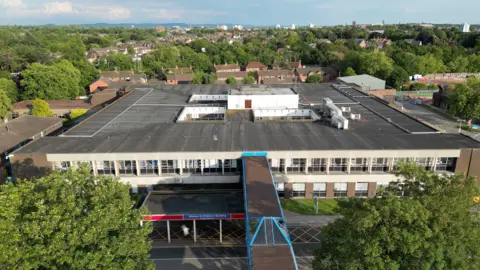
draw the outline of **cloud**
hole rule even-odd
[[[67,14],[78,13],[78,10],[75,10],[71,2],[66,1],[64,2],[54,2],[46,3],[44,4],[43,13],[51,15],[63,14]]]
[[[143,9],[142,12],[149,15],[150,19],[151,18],[159,19],[165,21],[171,21],[183,19],[184,20],[192,20],[192,18],[196,18],[204,16],[215,16],[227,14],[224,12],[209,10],[196,10],[174,9],[167,9],[161,8],[163,9]]]
[[[126,19],[131,17],[131,13],[129,9],[124,7],[115,7],[113,8],[109,8],[107,12],[108,16],[107,14],[108,19],[113,20],[122,19]]]
[[[27,6],[21,1],[23,0],[1,0],[3,1],[0,1],[1,5],[8,8],[22,8]]]

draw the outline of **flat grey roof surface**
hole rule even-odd
[[[149,193],[144,202],[144,206],[154,215],[167,214],[165,215],[186,214],[227,214],[244,213],[244,207],[242,191],[205,192],[197,193],[194,192],[169,194],[156,191],[153,191]]]
[[[445,149],[480,148],[480,144],[469,137],[456,134],[413,134],[409,132],[431,132],[435,130],[363,93],[351,88],[340,91],[333,89],[330,84],[301,84],[288,86],[300,95],[300,102],[304,104],[320,104],[326,96],[339,106],[351,107],[352,113],[361,113],[361,120],[349,122],[349,130],[339,130],[324,122],[300,123],[282,123],[276,122],[256,123],[243,119],[232,119],[224,123],[173,123],[177,116],[187,104],[190,94],[228,94],[229,85],[160,85],[153,88],[138,88],[119,100],[67,132],[64,137],[46,137],[32,143],[17,151],[21,153],[86,153],[173,152],[186,151],[190,152],[255,151],[324,150],[427,149]]]

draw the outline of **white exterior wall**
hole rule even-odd
[[[233,110],[238,109],[245,109],[245,100],[252,100],[252,109],[285,109],[283,108],[292,109],[297,109],[298,107],[299,99],[298,95],[228,95],[228,108]]]
[[[200,114],[225,114],[225,108],[221,107],[186,107],[177,119],[177,121],[185,121],[186,116],[187,114],[191,114],[191,119],[198,119]]]
[[[188,102],[199,101],[227,101],[228,99],[228,95],[199,95],[195,94],[191,96]]]
[[[300,110],[298,109],[289,109],[277,110],[274,109],[270,110],[254,110],[254,116],[257,117],[275,117],[296,116],[307,117],[311,116],[311,110],[309,109]]]

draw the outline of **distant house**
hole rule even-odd
[[[374,41],[375,43],[376,48],[382,49],[383,48],[388,45],[391,45],[391,40],[384,38],[379,38]]]
[[[184,84],[191,84],[195,76],[193,73],[188,73],[190,74],[174,74],[168,75],[166,76],[167,84],[171,85]]]
[[[193,73],[193,71],[192,66],[186,67],[179,67],[177,66],[173,68],[162,68],[165,74],[180,74]]]
[[[13,120],[0,124],[0,184],[11,174],[10,154],[17,149],[30,142],[62,129],[63,123],[62,125],[63,120],[61,119],[49,117],[22,116]],[[29,164],[18,164],[24,170],[38,170],[36,167]],[[35,158],[34,154],[31,158]]]
[[[338,72],[334,69],[330,67],[308,67],[304,68],[298,68],[294,71],[300,82],[305,82],[309,75],[317,74],[322,75],[324,82],[328,82],[334,80],[338,78]]]
[[[233,77],[235,78],[237,82],[241,82],[243,79],[248,73],[245,71],[239,71],[235,72],[221,72],[217,73],[217,83],[225,83],[226,81],[229,77]]]
[[[100,72],[100,78],[92,83],[89,87],[89,95],[105,89],[110,88],[120,88],[129,84],[143,84],[147,82],[146,75],[144,74],[136,74],[131,71],[118,72],[120,71],[109,71],[105,72]]]
[[[161,32],[166,30],[166,27],[164,26],[157,26],[155,27],[156,31]]]
[[[257,62],[249,62],[246,67],[245,69],[247,72],[252,71],[267,70],[267,68],[263,63]]]
[[[355,39],[355,44],[360,47],[365,48],[367,48],[368,44],[367,46],[367,43],[365,39]]]
[[[411,39],[404,39],[405,42],[412,45],[417,46],[421,46],[423,45],[422,41]]]
[[[224,65],[214,65],[214,70],[217,74],[223,72],[239,72],[240,70],[240,66],[237,64],[226,64]]]
[[[295,72],[291,70],[287,69],[285,70],[272,70],[258,71],[258,84],[290,84],[294,82],[296,77]]]
[[[293,70],[298,68],[302,68],[302,64],[300,59],[299,61],[295,61],[291,62],[288,63],[288,67]]]

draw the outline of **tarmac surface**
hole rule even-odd
[[[245,246],[227,247],[217,246],[203,247],[190,245],[188,246],[169,246],[152,248],[150,260],[154,262],[157,270],[168,270],[172,269],[185,270],[244,270],[248,269],[248,261]],[[318,244],[293,244],[299,269],[303,270],[312,269],[311,265],[313,260],[313,251],[318,248]]]

